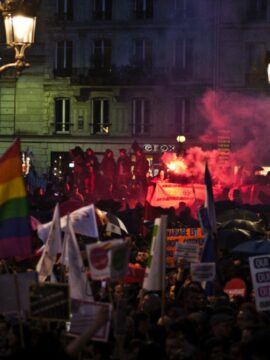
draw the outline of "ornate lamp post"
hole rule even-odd
[[[176,138],[177,143],[177,147],[176,152],[177,156],[183,156],[184,154],[184,144],[186,140],[186,137],[183,135],[178,135]]]
[[[29,67],[30,65],[25,59],[25,50],[33,44],[34,40],[36,21],[36,15],[40,0],[5,0],[0,2],[0,10],[2,13],[6,35],[6,43],[8,47],[14,48],[15,52],[15,62],[0,66],[0,72],[1,72],[9,68],[15,68],[19,75],[23,69]]]

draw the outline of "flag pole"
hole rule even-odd
[[[164,323],[165,309],[166,302],[165,291],[165,283],[166,263],[166,240],[167,220],[167,215],[161,215],[161,244],[160,249],[161,255],[160,253],[161,265],[161,270],[160,274],[161,280],[160,278],[161,288],[161,318],[162,324]]]
[[[21,303],[19,287],[17,272],[15,271],[13,271],[13,275],[15,286],[16,296],[17,308],[19,315],[19,326],[20,344],[22,349],[26,348],[25,347],[24,334],[23,330],[23,326],[21,318]]]

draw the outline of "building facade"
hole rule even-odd
[[[267,92],[266,63],[268,44],[268,31],[270,16],[269,0],[74,0],[47,0],[42,2],[37,19],[36,42],[26,53],[31,66],[18,78],[11,69],[2,73],[0,79],[0,154],[4,151],[16,136],[20,136],[23,149],[33,152],[35,169],[41,174],[62,161],[67,167],[69,150],[79,145],[83,150],[91,147],[100,157],[108,147],[117,155],[120,148],[130,149],[135,140],[143,148],[151,162],[156,162],[163,151],[175,151],[177,134],[185,134],[187,141],[185,147],[200,145],[200,136],[206,127],[206,122],[200,110],[200,102],[204,93],[210,89],[223,89],[245,93]],[[2,38],[1,56],[5,62],[13,57],[11,50],[6,49]],[[213,146],[218,144],[218,136]]]

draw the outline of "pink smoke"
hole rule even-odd
[[[246,96],[236,93],[231,93],[208,91],[203,97],[200,104],[201,113],[208,123],[204,132],[199,139],[205,148],[210,146],[216,150],[204,150],[200,147],[195,147],[187,149],[184,159],[186,168],[180,167],[175,169],[175,173],[183,174],[195,182],[203,182],[205,163],[207,158],[213,182],[222,186],[228,186],[237,185],[244,181],[244,177],[250,175],[256,166],[270,165],[270,149],[267,148],[270,143],[270,128],[268,124],[270,113],[270,99],[265,96],[258,96],[256,97]],[[228,163],[219,163],[218,138],[224,132],[229,134],[231,145],[231,149]],[[165,164],[178,161],[176,155],[165,153],[161,158]],[[236,166],[241,167],[241,175],[235,173]]]
[[[260,96],[254,97],[241,95],[236,93],[231,93],[208,91],[204,96],[202,100],[202,111],[205,117],[208,121],[208,127],[205,133],[201,138],[201,141],[206,142],[210,141],[213,143],[217,142],[217,137],[218,133],[225,130],[230,132],[232,148],[231,157],[231,163],[244,166],[248,168],[266,164],[267,158],[269,164],[269,151],[268,147],[270,131],[269,132],[270,101],[268,97],[264,96]]]

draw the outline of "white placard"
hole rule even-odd
[[[30,284],[37,281],[37,273],[33,271],[34,272],[30,272],[11,274],[1,274],[0,277],[0,313],[8,313],[25,311],[29,312],[30,308],[29,291]]]
[[[70,333],[75,335],[79,335],[86,331],[96,320],[97,315],[102,307],[104,310],[108,309],[109,313],[108,320],[104,326],[100,328],[97,332],[92,338],[92,340],[104,342],[107,342],[109,334],[111,317],[112,305],[108,303],[90,302],[73,301],[72,304],[73,309],[70,327]],[[74,312],[74,308],[76,309]]]
[[[175,256],[176,259],[183,258],[188,262],[191,263],[198,263],[199,261],[199,248],[196,244],[184,243],[176,243],[176,247]]]
[[[256,307],[258,311],[270,311],[270,255],[262,255],[260,256],[249,257],[249,262],[252,280],[252,283],[255,295]]]
[[[216,269],[216,264],[214,263],[192,263],[191,266],[191,276],[193,281],[205,282],[209,281],[213,281],[215,277]]]

